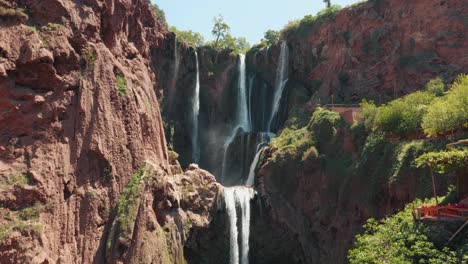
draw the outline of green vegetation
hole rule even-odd
[[[372,103],[364,100],[361,104],[363,121],[366,128],[373,131],[381,131],[393,135],[403,137],[415,134],[425,133],[429,136],[435,136],[439,134],[446,134],[454,131],[460,129],[468,128],[468,75],[460,75],[450,89],[444,96],[444,84],[440,78],[434,79],[427,84],[424,91],[418,91],[378,107]]]
[[[122,75],[116,75],[115,85],[117,92],[120,96],[126,96],[128,95],[127,82],[124,76]]]
[[[150,183],[150,180],[153,179],[151,167],[147,164],[143,164],[138,169],[131,177],[127,185],[120,196],[116,209],[116,215],[107,242],[107,249],[110,250],[122,246],[128,246],[129,242],[131,239],[141,200],[142,191],[145,185]]]
[[[0,227],[0,243],[10,236],[11,232],[16,231],[22,232],[20,233],[30,232],[34,233],[38,235],[40,234],[42,227],[38,222],[40,212],[43,210],[43,206],[37,202],[35,205],[28,207],[23,208],[17,211],[15,211],[0,207],[0,215],[3,224]]]
[[[260,41],[266,45],[270,45],[274,44],[278,42],[280,38],[280,33],[279,31],[271,30],[267,30],[264,34],[264,38]]]
[[[468,128],[468,75],[460,75],[453,84],[446,95],[435,100],[429,107],[427,112],[422,121],[422,128],[427,135],[431,136],[435,136],[439,134],[445,134],[450,133],[458,129],[464,129]],[[440,84],[436,84],[432,83],[429,87],[439,92],[440,92]]]
[[[151,6],[151,10],[157,22],[163,26],[167,28],[168,26],[166,19],[165,13],[162,9],[161,10],[157,4],[152,4]]]
[[[314,25],[325,21],[334,17],[341,9],[341,5],[332,5],[318,12],[316,16],[310,15],[306,15],[301,20],[297,20],[289,21],[287,25],[281,30],[280,35],[281,39],[286,39],[290,36],[295,35],[300,33],[304,33]]]
[[[170,31],[174,32],[180,42],[183,42],[193,47],[198,47],[203,46],[205,42],[203,37],[200,33],[189,30],[187,31],[179,30],[174,26],[170,26]]]
[[[91,46],[86,50],[85,55],[85,59],[88,65],[88,69],[92,69],[94,66],[94,64],[97,59],[97,52],[95,48]]]
[[[140,168],[130,179],[119,200],[117,208],[117,214],[116,221],[119,228],[119,240],[125,241],[129,239],[133,230],[133,225],[136,219],[139,205],[139,201],[141,193],[141,179],[144,173],[144,169]]]
[[[459,225],[451,223],[437,223],[429,225],[419,222],[415,222],[412,216],[412,210],[423,203],[419,200],[407,205],[404,210],[381,221],[377,221],[371,218],[364,227],[365,233],[356,236],[356,240],[354,247],[349,252],[348,258],[351,264],[358,263],[455,263],[463,263],[468,260],[468,232],[459,235],[458,240],[451,244],[451,247],[446,247],[446,243],[450,237]],[[425,203],[432,203],[435,201],[425,201]]]
[[[453,150],[434,152],[425,153],[416,159],[416,166],[420,167],[429,166],[437,172],[443,174],[453,171],[456,171],[464,168],[468,166],[468,149],[463,150],[453,149]]]
[[[20,8],[11,8],[0,6],[0,17],[13,18],[18,19],[23,22],[27,21],[29,18],[29,17],[24,9]],[[1,1],[0,3],[1,5]]]
[[[231,50],[233,54],[246,53],[250,49],[250,45],[244,37],[235,38],[231,34],[230,30],[230,26],[225,22],[223,17],[220,15],[213,19],[214,24],[213,26],[212,33],[216,40],[205,43],[210,46],[219,51],[224,50]]]
[[[14,175],[12,175],[6,178],[0,178],[0,190],[7,190],[15,186],[19,186],[23,187],[32,183],[32,180],[30,176],[27,172],[23,173],[19,173]]]

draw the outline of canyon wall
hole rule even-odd
[[[283,258],[299,263],[344,263],[355,236],[368,217],[381,218],[403,208],[404,204],[416,198],[430,196],[429,171],[412,169],[411,160],[424,151],[424,147],[409,147],[411,140],[392,141],[346,125],[343,120],[340,125],[335,124],[336,134],[327,138],[314,139],[315,157],[305,159],[306,152],[295,145],[296,138],[285,138],[291,143],[283,149],[270,146],[263,154],[261,165],[257,168],[258,174],[257,188],[259,192],[257,215],[252,224],[252,261],[256,263],[271,263],[274,259],[274,253],[289,247],[297,249]],[[366,98],[380,104],[422,88],[428,80],[440,75],[448,84],[460,73],[466,73],[468,69],[466,34],[468,27],[466,20],[467,4],[462,1],[389,1],[370,1],[343,10],[332,16],[318,19],[313,23],[301,25],[285,34],[290,51],[289,74],[283,107],[288,119],[282,128],[298,130],[309,122],[309,118],[318,104],[355,104]],[[252,49],[247,56],[250,76],[255,76],[256,90],[263,86],[274,87],[276,63],[279,51],[279,44]],[[446,180],[442,177],[437,184],[439,190],[446,190]],[[398,156],[402,148],[406,145],[410,151]],[[320,134],[322,130],[309,129],[312,135]],[[437,141],[429,144],[445,145]]]
[[[174,156],[168,153],[156,90],[160,84],[152,69],[160,63],[151,53],[164,49],[170,39],[170,33],[156,21],[149,1],[143,0],[70,1],[60,0],[41,1],[22,0],[18,1],[0,1],[0,207],[0,263],[129,263],[184,263],[182,246],[191,227],[202,227],[208,225],[211,211],[215,207],[219,186],[212,175],[193,166],[183,173]]]

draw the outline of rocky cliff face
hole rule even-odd
[[[468,49],[465,33],[467,29],[465,14],[468,7],[463,1],[390,1],[370,1],[339,12],[335,15],[308,25],[303,25],[285,36],[290,50],[289,80],[287,84],[287,101],[283,106],[291,118],[285,125],[293,123],[302,115],[310,116],[317,104],[338,103],[359,103],[364,97],[382,103],[421,88],[430,79],[440,75],[449,83],[457,74],[468,70],[468,61],[462,56]],[[258,263],[269,263],[271,255],[286,247],[296,248],[295,254],[284,254],[299,263],[343,263],[355,235],[368,217],[380,218],[402,208],[404,204],[416,198],[430,195],[427,186],[427,173],[407,168],[399,173],[405,176],[396,181],[388,180],[396,174],[394,164],[406,164],[414,153],[397,160],[395,149],[399,143],[378,141],[371,152],[358,137],[351,138],[352,133],[366,139],[364,131],[352,131],[344,126],[339,126],[335,137],[315,141],[318,159],[305,160],[272,147],[266,151],[258,176],[258,186],[261,207],[256,207],[259,216],[253,219],[252,236],[252,258]],[[279,44],[271,47],[251,50],[247,57],[250,75],[255,77],[256,87],[273,87]],[[447,183],[440,182],[440,187]]]
[[[459,54],[465,54],[468,48],[466,38],[466,13],[468,8],[465,2],[460,0],[448,1],[431,0],[431,1],[376,0],[363,3],[341,10],[335,15],[318,19],[314,22],[304,22],[285,34],[290,51],[290,64],[288,89],[298,96],[312,97],[310,104],[321,103],[359,103],[363,97],[383,103],[420,88],[429,80],[440,74],[449,84],[458,73],[467,71],[468,63],[467,58]],[[279,44],[269,48],[253,49],[249,52],[248,60],[250,67],[250,75],[256,75],[260,82],[270,86],[274,83],[275,62],[279,51]]]
[[[144,0],[88,1],[21,1],[0,1],[0,173],[0,224],[0,263],[70,263],[115,262],[172,263],[183,263],[182,245],[191,226],[206,226],[219,188],[212,175],[193,167],[183,173],[175,160],[169,160],[156,91],[159,84],[151,68],[160,62],[149,54],[165,46],[168,31],[155,22],[149,2]],[[133,177],[142,163],[150,164],[143,178]],[[126,209],[136,212],[130,220],[119,218],[121,211]],[[132,187],[142,191],[136,196],[132,195]]]

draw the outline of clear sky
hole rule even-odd
[[[159,7],[165,11],[168,24],[176,27],[181,30],[192,30],[201,33],[207,41],[212,39],[211,31],[213,17],[219,14],[223,15],[226,22],[230,25],[232,35],[236,37],[246,37],[250,44],[258,43],[266,30],[271,29],[279,30],[291,20],[302,18],[306,14],[315,14],[326,6],[322,0],[291,0],[287,1],[275,0],[151,0],[152,3],[156,3]],[[339,4],[343,7],[353,3],[359,2],[359,0],[332,0],[332,4]]]

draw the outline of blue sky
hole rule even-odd
[[[232,34],[237,37],[244,36],[252,44],[258,43],[266,30],[271,29],[280,30],[288,21],[300,18],[307,14],[315,14],[326,6],[322,0],[291,0],[287,1],[273,0],[164,0],[150,0],[165,11],[167,22],[181,30],[192,30],[201,33],[207,41],[212,39],[211,31],[213,17],[219,14],[223,15],[226,22],[230,25]],[[344,7],[353,3],[360,2],[357,0],[332,0],[332,4],[338,4]]]

